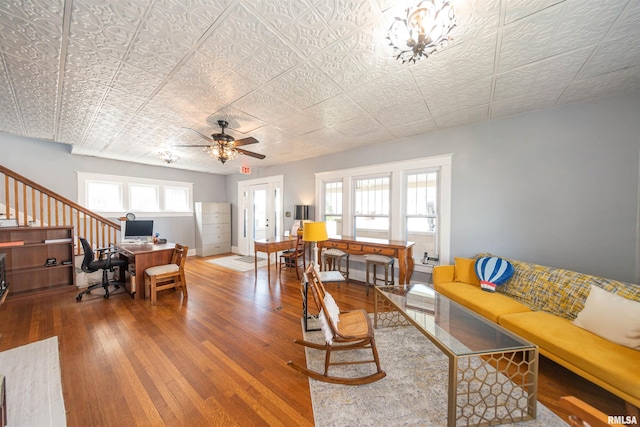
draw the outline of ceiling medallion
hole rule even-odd
[[[448,35],[456,25],[454,9],[448,0],[424,0],[406,9],[406,18],[396,17],[391,25],[386,37],[394,48],[399,52],[395,58],[404,62],[415,62],[445,47],[450,39]]]
[[[179,157],[171,152],[172,151],[164,151],[158,153],[158,157],[163,161],[168,164],[170,164],[178,161]]]

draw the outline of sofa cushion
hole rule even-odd
[[[640,302],[629,300],[594,286],[592,286],[583,309],[577,316],[573,323],[578,326],[604,338],[611,341],[640,351]]]
[[[454,281],[459,282],[468,283],[473,285],[480,286],[480,281],[476,273],[475,266],[476,259],[461,258],[457,257],[455,259]]]
[[[640,398],[640,370],[636,368],[640,363],[640,352],[614,343],[576,326],[570,320],[539,311],[533,312],[505,314],[499,318],[499,324],[504,327],[537,345],[549,353],[585,371],[604,382],[613,386],[636,398]]]
[[[435,284],[435,289],[440,293],[492,321],[498,324],[498,319],[502,314],[530,311],[528,307],[504,295],[497,293],[490,293],[483,291],[480,287],[464,283],[454,282]]]

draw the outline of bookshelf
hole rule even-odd
[[[75,279],[73,226],[59,226],[57,227],[12,227],[0,228],[0,254],[5,254],[6,281],[13,295],[69,285],[75,285]],[[46,264],[49,259],[55,259],[55,263],[50,262],[48,267]]]

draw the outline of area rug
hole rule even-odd
[[[0,352],[0,374],[5,375],[5,383],[8,421],[7,426],[49,426],[53,427],[66,426],[66,415],[63,398],[57,336],[48,339],[36,342],[12,349]]]
[[[236,271],[242,272],[253,271],[254,269],[254,256],[249,256],[236,255],[208,260],[207,262],[218,266]],[[267,266],[267,262],[266,258],[258,257],[258,268],[262,267]]]
[[[375,336],[382,367],[388,376],[374,383],[357,386],[337,385],[309,379],[314,416],[316,426],[447,426],[448,358],[414,327],[391,327],[376,329]],[[535,427],[567,426],[562,419],[538,402],[537,409],[537,419],[506,425]],[[367,375],[375,371],[374,364],[331,367],[330,374],[343,376]],[[324,352],[306,348],[307,367],[322,372],[324,364]],[[322,342],[321,332],[305,332],[305,339],[315,342]],[[349,354],[353,356],[354,352],[339,352],[340,356]],[[370,356],[369,350],[365,356]]]

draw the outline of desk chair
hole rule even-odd
[[[280,262],[279,277],[281,278],[282,269],[287,268],[289,269],[294,268],[296,272],[297,279],[300,280],[300,274],[298,269],[302,266],[303,272],[306,268],[305,249],[305,243],[302,239],[302,235],[298,234],[296,243],[296,247],[292,250],[287,251],[283,252],[280,256]]]
[[[170,264],[163,265],[147,268],[144,273],[145,277],[145,294],[150,295],[151,305],[156,305],[157,297],[157,292],[163,290],[181,288],[184,298],[188,297],[187,286],[184,271],[184,266],[188,251],[188,246],[176,244]]]
[[[386,373],[381,369],[377,349],[375,343],[372,321],[367,312],[363,309],[352,310],[347,312],[341,312],[332,296],[326,291],[312,262],[304,274],[308,277],[308,288],[312,291],[313,298],[319,312],[320,325],[324,336],[324,344],[317,343],[301,340],[294,340],[295,343],[311,348],[325,351],[324,373],[317,372],[295,364],[289,360],[288,365],[294,369],[316,380],[337,384],[356,385],[371,383],[385,377]],[[330,376],[328,371],[331,366],[342,365],[366,364],[374,363],[377,371],[369,375],[353,377]],[[331,361],[331,354],[335,351],[361,350],[368,349],[372,352],[372,359],[364,359],[360,356],[356,356],[357,360],[338,362]]]
[[[127,267],[127,260],[122,260],[115,257],[119,254],[113,247],[96,249],[98,255],[96,260],[93,248],[85,238],[79,237],[81,242],[84,254],[84,258],[81,266],[81,270],[87,273],[92,273],[99,270],[103,271],[101,282],[91,285],[85,290],[79,293],[75,300],[81,301],[84,294],[88,293],[97,288],[102,287],[105,291],[104,298],[109,298],[109,285],[112,284],[116,289],[126,284],[108,280],[108,271],[113,271],[115,267]]]

